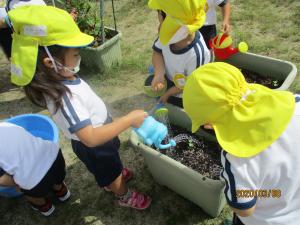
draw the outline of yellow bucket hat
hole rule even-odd
[[[222,148],[229,153],[238,157],[251,157],[261,152],[273,143],[283,132],[286,128],[293,114],[295,105],[295,100],[293,94],[287,91],[275,91],[258,84],[248,84],[239,69],[226,63],[217,62],[207,64],[197,69],[188,77],[183,93],[183,104],[186,112],[192,120],[192,132],[197,131],[201,125],[211,123],[215,131],[217,139]]]
[[[20,86],[24,86],[30,83],[35,73],[38,53],[38,46],[45,46],[58,45],[66,47],[83,47],[92,43],[94,39],[93,37],[81,32],[71,16],[66,11],[50,6],[41,6],[34,5],[30,6],[19,7],[8,12],[8,16],[13,28],[13,36],[11,64],[11,82]]]
[[[163,22],[160,28],[159,37],[160,40],[163,45],[166,45],[173,36],[178,30],[182,26],[186,26],[187,30],[191,33],[196,31],[204,24],[206,16],[206,11],[205,13],[206,5],[206,0],[149,0],[148,4],[149,8],[163,11],[166,13],[166,17]]]

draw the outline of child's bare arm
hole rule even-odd
[[[109,124],[94,128],[90,125],[83,128],[76,132],[76,134],[81,141],[82,142],[87,146],[90,147],[95,147],[99,145],[103,144],[117,136],[122,132],[132,126],[133,127],[139,127],[147,116],[147,113],[142,110],[134,110],[128,114]]]
[[[175,86],[174,86],[170,88],[161,96],[161,97],[159,101],[165,103],[166,103],[169,97],[174,95],[182,93],[182,90]]]
[[[222,8],[222,12],[223,20],[221,30],[224,33],[229,33],[230,31],[230,5],[229,0]]]
[[[164,60],[162,54],[159,53],[153,50],[152,61],[154,69],[154,78],[152,81],[152,82],[151,86],[154,91],[158,91],[164,88],[164,84],[165,80],[164,76],[165,72],[165,67]]]
[[[256,207],[256,205],[254,205],[254,206],[248,209],[244,210],[237,209],[232,207],[231,208],[236,214],[242,217],[247,217],[252,215]]]
[[[12,176],[6,173],[1,176],[0,177],[0,185],[3,186],[16,186],[15,182],[14,181]]]

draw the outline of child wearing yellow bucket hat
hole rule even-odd
[[[165,88],[166,84],[168,88],[167,91],[161,96],[160,101],[164,103],[169,102],[182,108],[182,91],[187,76],[197,68],[211,61],[211,54],[207,47],[201,34],[198,30],[203,24],[205,20],[205,0],[149,0],[148,6],[152,9],[158,10],[160,14],[165,13],[159,31],[159,38],[153,43],[153,52],[152,61],[154,69],[154,77],[151,82],[151,87],[154,92],[158,92]]]
[[[66,11],[49,6],[26,6],[10,11],[8,14],[14,28],[12,54],[12,82],[24,87],[26,94],[33,103],[49,110],[54,120],[66,137],[70,139],[73,151],[95,177],[96,181],[100,187],[115,194],[120,206],[129,207],[141,210],[150,206],[151,198],[144,194],[128,189],[126,184],[133,176],[133,171],[123,167],[119,154],[120,141],[118,135],[130,127],[139,127],[147,116],[143,110],[135,110],[117,120],[113,121],[102,99],[95,94],[87,83],[78,76],[80,60],[79,48],[91,44],[95,38],[81,32],[71,16]]]
[[[249,84],[245,80],[239,69],[228,64],[219,62],[208,64],[196,70],[190,75],[184,88],[183,97],[184,108],[192,121],[192,132],[196,132],[201,125],[211,124],[216,134],[217,140],[223,149],[220,153],[223,167],[221,177],[225,180],[226,184],[224,192],[228,203],[235,213],[234,224],[259,225],[265,225],[284,224],[295,225],[299,224],[300,214],[300,177],[297,172],[300,171],[300,96],[286,91],[275,91],[258,84]]]

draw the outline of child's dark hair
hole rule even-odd
[[[165,11],[159,10],[158,11],[161,15],[163,18],[164,20],[166,17],[166,13],[164,12]]]
[[[36,72],[32,80],[29,84],[24,87],[25,94],[33,103],[43,108],[47,108],[47,99],[51,100],[55,105],[55,112],[62,106],[62,97],[66,92],[70,93],[70,91],[62,82],[63,78],[55,72],[53,68],[49,68],[44,65],[43,60],[47,57],[49,57],[45,51],[44,47],[39,47]],[[48,48],[50,52],[53,57],[64,61],[64,55],[67,49],[63,47],[59,46],[50,46]]]

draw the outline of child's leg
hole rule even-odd
[[[55,208],[50,200],[46,199],[45,196],[51,191],[53,187],[59,187],[63,181],[65,177],[65,164],[64,159],[62,155],[61,150],[59,150],[57,157],[48,171],[41,181],[33,188],[29,190],[21,189],[25,196],[28,201],[33,209],[39,211],[42,215],[47,216],[51,215],[55,209]],[[57,183],[60,183],[58,186]]]
[[[118,138],[116,138],[100,146],[93,148],[89,148],[82,143],[81,142],[72,140],[72,145],[73,149],[76,154],[84,163],[90,172],[94,175],[97,182],[100,187],[107,187],[115,194],[118,199],[119,204],[122,206],[130,207],[138,209],[145,209],[150,205],[151,201],[149,197],[144,195],[137,192],[131,191],[127,188],[125,180],[122,174],[123,168],[122,163],[120,159],[118,151],[119,147],[119,142]]]
[[[118,199],[118,202],[120,206],[128,207],[137,209],[141,210],[145,209],[149,207],[151,203],[151,198],[148,196],[144,194],[134,191],[129,190],[123,177],[121,173],[113,182],[109,185],[108,186],[113,193],[115,194]]]
[[[125,180],[122,175],[122,172],[112,183],[107,186],[115,195],[120,196],[121,196],[127,193],[128,189],[126,185]]]
[[[31,203],[35,205],[36,205],[40,206],[45,204],[46,203],[46,199],[43,197],[33,197],[25,195],[25,198]]]
[[[32,209],[36,211],[39,211],[42,215],[47,216],[49,216],[54,212],[55,208],[51,201],[43,197],[33,197],[26,195],[25,196],[25,197],[28,201],[31,206]]]
[[[57,198],[62,202],[63,202],[69,199],[71,194],[69,190],[64,182],[66,173],[65,166],[65,161],[62,154],[61,150],[59,150],[55,165],[55,169],[53,172],[53,177],[54,183],[52,187],[52,189],[54,192]]]

